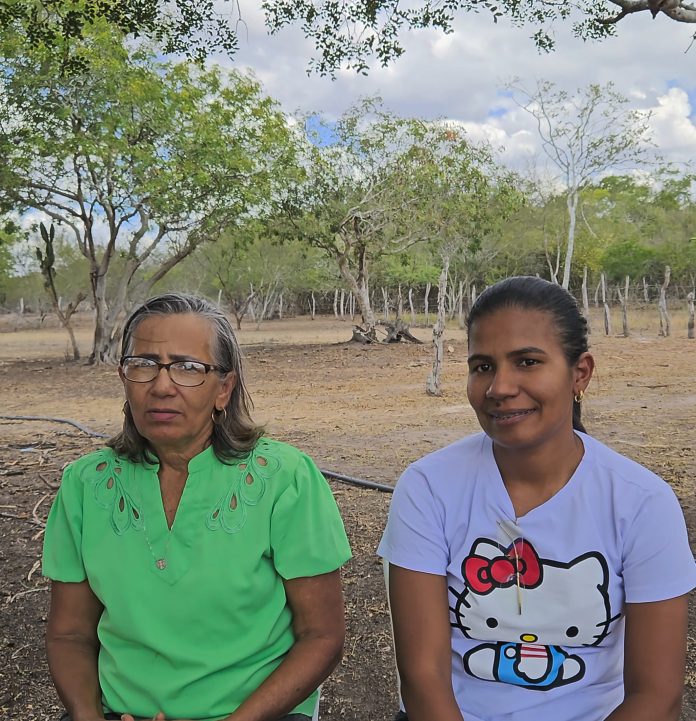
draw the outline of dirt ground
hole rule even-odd
[[[425,345],[361,346],[344,342],[350,335],[350,323],[325,318],[275,321],[240,331],[257,419],[266,422],[270,435],[297,445],[311,454],[322,468],[391,485],[409,462],[478,428],[466,399],[466,344],[461,330],[448,329],[442,398],[427,397],[423,389],[432,358],[428,329],[415,329]],[[101,443],[71,426],[55,422],[0,421],[0,718],[22,721],[57,719],[60,707],[49,680],[42,645],[48,598],[46,581],[40,575],[39,562],[43,525],[64,464]],[[686,339],[686,318],[675,313],[673,337],[658,338],[656,314],[644,312],[632,319],[633,335],[629,338],[600,336],[597,317],[592,343],[599,369],[584,405],[587,428],[601,440],[656,471],[671,483],[682,503],[692,536],[696,540],[696,503],[694,498],[696,418],[696,341]],[[396,705],[392,652],[381,565],[375,554],[391,495],[332,482],[355,554],[344,572],[349,627],[344,660],[324,687],[321,714],[323,721],[391,721]],[[121,389],[114,369],[66,362],[66,335],[47,319],[40,329],[37,321],[0,316],[0,415],[39,415],[72,419],[98,432],[113,433],[120,423]],[[682,721],[696,721],[696,604],[692,604],[688,670]],[[83,319],[78,330],[79,343],[86,355],[90,340],[89,319]]]

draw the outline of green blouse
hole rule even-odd
[[[135,464],[105,449],[84,456],[67,467],[46,525],[43,562],[43,575],[60,582],[87,582],[105,608],[99,622],[99,675],[105,710],[149,718],[162,709],[167,718],[213,721],[232,713],[278,666],[293,644],[292,619],[282,580],[323,574],[341,567],[352,555],[331,489],[310,458],[289,445],[263,438],[249,456],[226,465],[217,459],[211,446],[189,462],[189,474],[171,531],[167,527],[159,486],[157,464]],[[293,709],[297,713],[312,714],[317,692]]]

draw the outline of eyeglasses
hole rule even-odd
[[[163,363],[147,358],[136,356],[126,356],[121,358],[120,365],[124,377],[129,381],[139,383],[147,383],[156,379],[162,368],[166,369],[172,382],[180,386],[189,387],[195,387],[203,384],[208,373],[213,370],[220,371],[219,367],[201,362],[188,360]]]

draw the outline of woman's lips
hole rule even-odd
[[[536,409],[518,409],[520,410],[500,411],[489,412],[489,415],[497,425],[510,425],[521,421],[536,411]]]
[[[171,409],[153,409],[148,411],[147,410],[147,415],[153,420],[159,422],[164,422],[169,421],[175,418],[181,414],[179,412]]]

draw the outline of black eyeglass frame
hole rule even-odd
[[[224,372],[219,366],[208,364],[201,361],[193,360],[178,360],[167,363],[162,363],[153,359],[135,355],[122,356],[119,363],[123,373],[123,376],[127,381],[135,383],[147,383],[154,382],[163,368],[167,370],[167,373],[171,381],[175,384],[182,387],[197,387],[203,384],[208,374],[212,371]],[[170,366],[184,363],[194,363],[199,366],[202,366],[204,370],[204,376],[200,383],[192,386],[187,386],[177,382],[172,376],[170,370]],[[152,364],[157,367],[157,372],[150,380],[135,380],[127,377],[124,367],[124,362],[130,359],[137,359]]]

